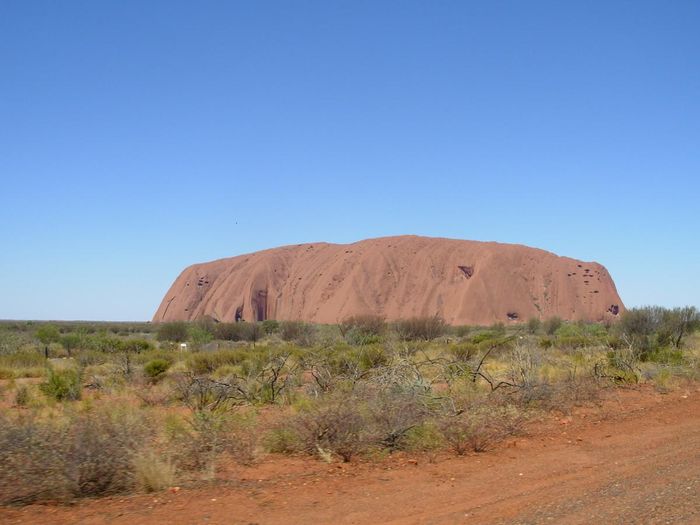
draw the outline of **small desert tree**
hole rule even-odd
[[[61,337],[60,332],[57,326],[52,324],[45,324],[40,327],[37,331],[36,335],[39,340],[44,346],[45,357],[48,359],[49,353],[49,345],[52,343],[59,342]]]
[[[121,342],[120,349],[123,353],[124,367],[124,374],[128,376],[131,375],[131,355],[140,353],[153,348],[153,346],[150,341],[143,339],[129,339]]]
[[[82,343],[82,339],[81,335],[74,333],[70,333],[60,338],[60,342],[63,347],[67,352],[70,358],[74,349],[79,348]]]
[[[683,338],[700,328],[700,313],[694,306],[688,306],[681,308],[676,308],[664,312],[661,329],[668,338],[675,348],[679,348],[682,346]]]
[[[170,322],[168,323],[164,323],[158,326],[157,333],[157,338],[159,341],[180,342],[186,341],[188,337],[188,325],[184,322]]]
[[[554,316],[549,318],[544,322],[543,327],[545,331],[548,335],[552,335],[562,326],[563,322],[561,318],[556,316]]]
[[[542,325],[542,323],[540,319],[536,317],[533,317],[528,320],[527,325],[527,329],[530,334],[535,334],[538,332]]]

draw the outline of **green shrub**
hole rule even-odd
[[[371,315],[359,315],[350,317],[340,323],[339,328],[345,340],[352,345],[361,345],[374,344],[380,342],[382,337],[386,330],[386,323],[383,317]]]
[[[558,337],[556,341],[558,346],[562,348],[571,349],[583,348],[590,345],[591,341],[590,339],[582,335],[567,335],[569,336]]]
[[[107,362],[109,357],[106,353],[99,350],[93,349],[87,349],[76,352],[75,357],[80,367],[84,367],[103,364]]]
[[[552,347],[554,344],[554,342],[552,338],[547,336],[544,336],[539,338],[538,343],[539,347],[543,349],[547,349]]]
[[[344,338],[347,343],[354,346],[359,346],[372,344],[376,344],[381,342],[381,336],[376,334],[367,333],[363,332],[361,328],[352,328],[344,333]]]
[[[300,437],[294,428],[281,424],[271,429],[265,433],[262,439],[263,446],[267,452],[274,453],[292,453],[300,451],[303,448]]]
[[[29,367],[17,368],[14,370],[16,378],[41,378],[46,376],[46,366],[40,367]]]
[[[466,362],[470,361],[477,353],[479,349],[477,345],[471,342],[467,342],[454,345],[449,347],[449,351],[455,359],[459,361]]]
[[[278,321],[274,320],[264,320],[261,324],[263,330],[265,334],[270,335],[279,331],[280,325]]]
[[[262,325],[260,323],[239,321],[234,323],[221,323],[216,325],[213,330],[216,339],[230,341],[248,341],[254,343],[262,338],[264,334]]]
[[[0,366],[11,368],[36,367],[45,366],[46,360],[43,352],[39,352],[30,350],[21,350],[12,354],[0,355]]]
[[[605,378],[611,380],[616,383],[630,383],[635,384],[639,382],[640,376],[639,364],[641,352],[630,347],[625,347],[618,349],[613,349],[607,352],[607,364],[596,364],[594,368],[594,375]]]
[[[203,345],[209,343],[214,337],[215,325],[202,321],[189,326],[188,335],[189,333],[189,340],[195,345]]]
[[[33,339],[29,333],[18,326],[14,327],[9,325],[4,326],[0,325],[0,356],[15,353],[21,350],[24,346],[32,343]]]
[[[91,350],[104,353],[111,354],[119,352],[122,350],[122,346],[123,340],[119,338],[107,335],[106,333],[100,333],[95,335],[86,337],[84,344],[84,350]]]
[[[239,341],[243,339],[242,330],[242,323],[220,323],[214,326],[214,337],[219,340],[228,341]]]
[[[444,320],[437,316],[432,317],[417,317],[399,321],[394,324],[394,329],[399,338],[405,341],[424,340],[428,341],[444,335],[447,330],[447,326]]]
[[[472,330],[472,327],[468,325],[457,325],[459,326],[454,326],[452,330],[453,333],[456,337],[461,338],[467,337]]]
[[[244,349],[238,349],[230,350],[207,351],[202,351],[191,354],[187,360],[187,367],[196,374],[208,374],[212,373],[220,367],[228,365],[241,365],[249,356],[249,352]]]
[[[128,338],[130,339],[123,340],[121,344],[121,350],[128,353],[132,353],[137,354],[148,351],[152,350],[155,346],[149,340],[137,338]]]
[[[330,373],[335,376],[346,377],[353,377],[360,373],[385,365],[388,362],[389,358],[383,346],[374,346],[353,347],[339,346],[332,349],[320,356],[314,365],[316,366],[321,364],[325,365]]]
[[[164,359],[153,359],[147,363],[144,367],[144,371],[147,376],[154,381],[159,379],[166,372],[170,366],[170,362]]]
[[[554,316],[545,320],[543,324],[543,329],[547,335],[554,335],[556,331],[560,328],[563,322],[561,318],[556,316]]]
[[[643,360],[660,364],[680,366],[685,364],[685,357],[683,351],[676,348],[668,348],[658,349],[642,356]]]
[[[81,376],[80,371],[74,368],[69,368],[58,370],[50,368],[48,371],[47,381],[39,386],[40,390],[48,397],[57,401],[72,400],[80,400],[82,391]]]
[[[542,323],[540,319],[536,317],[533,317],[528,320],[527,325],[527,329],[529,333],[534,335],[535,334],[539,331],[542,325]]]
[[[138,455],[134,458],[133,465],[136,484],[140,489],[146,492],[153,492],[163,490],[174,485],[176,477],[176,471],[174,463],[168,458],[152,450],[148,450]]]
[[[42,344],[47,346],[53,343],[59,342],[61,337],[59,329],[56,325],[52,324],[44,324],[39,327],[36,333],[36,336]]]
[[[361,368],[364,371],[382,366],[388,363],[388,356],[383,347],[381,346],[368,346],[370,347],[365,347],[356,352],[357,358]]]
[[[300,346],[313,346],[316,339],[316,327],[311,324],[305,323],[301,321],[284,321],[280,323],[280,336],[283,340],[296,343]]]
[[[490,331],[497,337],[503,337],[506,333],[505,323],[499,321],[495,323],[491,326]]]
[[[478,345],[482,343],[492,341],[498,338],[498,335],[491,331],[483,331],[476,334],[471,337],[471,343]]]
[[[82,335],[77,333],[70,333],[61,337],[60,342],[63,347],[67,352],[70,357],[74,350],[79,349],[84,343]]]
[[[156,336],[158,341],[181,342],[186,341],[188,337],[188,325],[184,322],[170,322],[160,324],[158,327]]]
[[[671,345],[677,348],[681,347],[685,337],[700,328],[700,314],[695,307],[689,307],[669,309],[657,306],[647,306],[628,310],[621,317],[617,330],[629,342],[644,353],[653,351],[660,347]]]
[[[404,439],[404,446],[405,450],[416,452],[426,452],[438,450],[445,445],[445,440],[437,426],[431,422],[426,422],[409,429],[406,433]]]
[[[32,400],[30,389],[27,384],[23,384],[18,386],[15,393],[15,397],[14,406],[22,408],[27,408]]]

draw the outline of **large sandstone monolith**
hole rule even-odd
[[[193,320],[208,316],[218,321],[253,320],[301,320],[319,323],[336,323],[353,314],[378,314],[389,320],[419,316],[439,315],[451,324],[489,324],[500,321],[504,323],[556,316],[571,320],[602,320],[616,316],[624,308],[611,277],[602,265],[559,256],[546,251],[520,245],[412,236],[400,236],[365,240],[348,245],[315,243],[281,247],[191,266],[185,269],[171,286],[154,316],[154,321]]]

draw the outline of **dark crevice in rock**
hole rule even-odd
[[[174,297],[170,298],[166,305],[166,306],[161,317],[161,320],[164,320],[168,310],[171,304],[176,297],[177,296],[172,296]]]
[[[467,279],[468,279],[472,277],[474,273],[474,267],[472,266],[463,266],[461,265],[457,267],[460,269]]]
[[[252,304],[254,315],[254,321],[263,321],[267,319],[267,290],[257,290],[253,295],[252,300]]]

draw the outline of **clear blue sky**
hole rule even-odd
[[[280,245],[310,241],[348,242],[370,237],[407,233],[520,243],[603,264],[611,271],[625,304],[700,305],[700,29],[700,1],[440,1],[220,1],[61,1],[4,0],[0,4],[0,318],[149,320],[171,282],[186,265]]]

